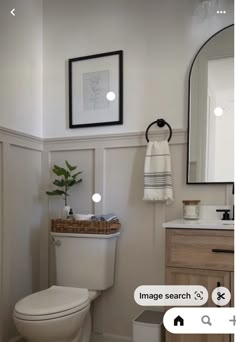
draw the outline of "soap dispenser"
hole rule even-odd
[[[71,207],[67,218],[70,219],[74,219],[73,209]]]

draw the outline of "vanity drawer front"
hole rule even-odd
[[[203,230],[179,229],[166,229],[166,266],[181,267],[195,268],[230,271],[234,271],[234,256],[233,252],[234,248],[234,242],[233,231]]]

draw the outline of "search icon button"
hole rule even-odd
[[[204,324],[209,324],[207,325],[212,326],[212,324],[210,320],[210,317],[208,315],[204,315],[203,317],[202,315],[201,322]]]

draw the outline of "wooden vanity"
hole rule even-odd
[[[209,298],[208,302],[205,306],[213,307],[217,306],[211,301],[211,293],[216,287],[223,286],[230,290],[232,298],[228,306],[233,306],[234,274],[234,231],[229,229],[199,229],[193,228],[189,229],[183,228],[168,228],[168,224],[166,224],[166,285],[201,285],[208,289],[209,294]],[[172,334],[166,331],[166,342],[234,342],[233,335],[218,335],[214,334],[208,335],[201,334],[197,335],[182,335]]]

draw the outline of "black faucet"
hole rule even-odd
[[[229,215],[230,209],[216,209],[216,212],[223,212],[222,220],[230,220],[230,213]]]
[[[223,212],[222,220],[234,220],[234,203],[233,201],[232,212],[232,218],[230,218],[230,213],[229,215],[230,209],[216,209],[216,212]],[[232,185],[232,195],[234,195],[234,182]]]

